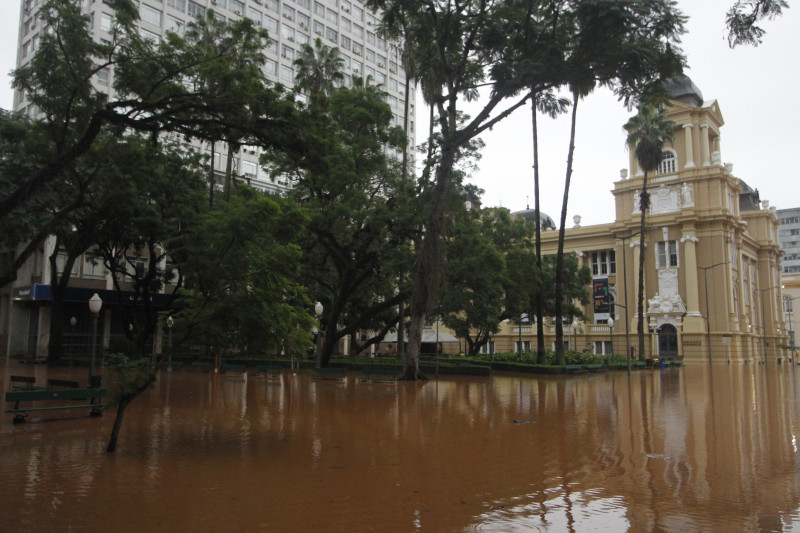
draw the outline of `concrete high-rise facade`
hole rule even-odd
[[[367,9],[361,0],[136,0],[140,17],[138,27],[141,35],[156,40],[162,39],[167,32],[184,33],[188,23],[212,9],[220,21],[234,21],[246,17],[269,32],[270,41],[264,52],[267,59],[263,69],[269,80],[291,87],[295,80],[295,60],[300,57],[303,43],[312,45],[318,37],[328,47],[338,47],[344,63],[344,86],[351,86],[354,76],[371,79],[371,83],[378,85],[387,93],[386,99],[394,115],[394,124],[402,127],[405,101],[409,96],[409,141],[408,152],[413,158],[415,133],[413,88],[405,95],[405,72],[401,63],[401,50],[398,43],[386,40],[377,33],[379,15]],[[273,181],[258,163],[258,147],[246,146],[234,155],[234,170],[255,188],[268,192],[282,192],[291,187],[291,183],[283,178]],[[17,66],[28,64],[37,49],[43,28],[37,12],[45,0],[22,0]],[[98,40],[109,40],[114,21],[114,12],[108,4],[100,0],[76,0],[89,18],[92,35]],[[97,88],[113,96],[113,70],[104,70],[98,73]],[[223,143],[216,143],[213,165],[220,172],[224,172],[227,162],[227,153]],[[35,112],[19,91],[15,94],[14,109],[18,111],[28,110],[33,116]],[[389,149],[391,156],[400,156]],[[203,146],[209,154],[210,146]]]
[[[794,310],[800,310],[800,207],[778,210],[776,214],[780,222],[779,233],[779,240],[783,254],[781,262],[781,274],[784,293],[783,309],[788,330],[790,346],[797,346],[797,331],[800,324],[800,318]]]

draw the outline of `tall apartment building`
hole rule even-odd
[[[328,47],[339,47],[345,68],[343,84],[351,87],[353,76],[371,78],[373,84],[380,85],[387,94],[387,101],[394,114],[394,125],[401,125],[406,96],[410,97],[409,142],[408,152],[413,156],[415,135],[414,104],[414,89],[405,95],[405,73],[400,60],[400,49],[396,43],[384,39],[377,34],[379,15],[368,10],[360,0],[136,0],[140,13],[139,30],[141,35],[156,40],[162,39],[166,32],[184,33],[188,22],[205,14],[207,9],[212,8],[220,21],[234,21],[246,16],[269,32],[270,41],[265,51],[266,58],[265,73],[270,80],[289,86],[294,85],[295,69],[293,62],[300,56],[303,44],[312,44],[319,37]],[[32,58],[38,46],[42,25],[36,14],[44,0],[22,0],[17,65],[22,67]],[[244,147],[234,158],[235,169],[252,187],[269,192],[283,192],[292,185],[282,178],[274,182],[257,164],[259,154],[256,147]],[[106,3],[99,0],[78,0],[83,10],[90,18],[91,30],[96,40],[109,39],[114,20],[113,11]],[[98,74],[97,87],[106,91],[113,97],[113,71],[102,71]],[[218,171],[224,172],[228,155],[220,145],[214,155],[214,164]],[[14,109],[34,111],[19,92],[15,96]]]
[[[800,320],[794,310],[800,308],[800,280],[800,207],[786,209],[777,210],[777,215],[780,223],[779,230],[779,236],[780,246],[783,252],[781,264],[781,279],[784,290],[784,308],[785,320],[789,329],[789,344],[796,347],[797,330],[800,325]]]
[[[405,101],[409,97],[409,155],[413,158],[415,130],[414,90],[405,95],[405,73],[400,62],[400,49],[397,43],[385,40],[376,32],[380,15],[367,9],[361,0],[135,0],[140,16],[138,28],[141,35],[156,40],[162,39],[167,32],[183,33],[189,22],[212,9],[220,21],[234,21],[246,17],[268,31],[270,40],[266,49],[264,70],[269,80],[288,86],[294,85],[295,72],[294,61],[300,56],[303,44],[312,44],[318,37],[326,46],[339,48],[345,67],[343,84],[351,87],[354,76],[368,78],[387,93],[386,100],[394,114],[394,124],[402,126]],[[54,240],[49,238],[42,247],[18,273],[18,280],[11,286],[0,288],[0,356],[19,355],[42,357],[47,355],[49,319],[49,265],[46,259],[53,252]],[[89,317],[86,302],[97,291],[110,304],[104,307],[104,319],[101,323],[101,342],[107,345],[115,327],[105,310],[113,310],[113,294],[111,281],[102,268],[94,263],[89,253],[74,266],[71,284],[67,297],[67,317],[74,318],[75,324],[65,324],[67,352],[73,350],[77,353],[89,344]],[[283,193],[293,185],[286,179],[273,180],[258,164],[259,148],[246,145],[234,155],[234,171],[251,186],[268,193]],[[45,0],[21,0],[17,67],[25,66],[36,53],[44,28],[37,14]],[[109,39],[114,20],[113,10],[103,0],[75,0],[90,20],[90,31],[96,40]],[[96,87],[113,98],[113,71],[104,70],[98,73]],[[228,161],[225,143],[216,143],[213,165],[222,174]],[[14,99],[14,109],[35,116],[36,111],[18,90]],[[210,144],[196,146],[210,155]],[[389,156],[400,156],[387,148]]]

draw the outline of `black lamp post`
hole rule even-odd
[[[613,351],[614,353],[613,344],[613,335],[614,319],[610,317],[607,322],[609,326],[610,330],[610,343],[611,347],[610,352],[611,357],[613,358]]]
[[[319,324],[317,336],[316,351],[316,367],[318,370],[321,366],[321,356],[322,332],[320,319],[321,319],[324,309],[322,303],[318,301],[314,305],[314,310],[318,320]]]
[[[77,318],[74,316],[72,316],[69,321],[70,327],[70,348],[68,356],[68,361],[71,367],[72,363],[73,354],[75,350],[75,342],[74,329],[77,323]]]
[[[92,333],[90,357],[89,372],[88,376],[90,388],[96,388],[93,379],[95,372],[95,359],[96,349],[97,327],[97,323],[103,302],[99,295],[96,292],[89,300],[88,304],[92,317]]]
[[[722,265],[729,264],[729,262],[725,261],[705,267],[696,267],[703,271],[705,295],[706,314],[705,319],[706,319],[707,339],[707,351],[709,364],[712,364],[711,342],[710,321],[710,310],[708,296],[707,271],[715,267]]]
[[[168,330],[168,371],[172,371],[172,328],[174,324],[174,321],[171,315],[166,319],[166,323]]]

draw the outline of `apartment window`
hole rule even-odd
[[[167,0],[167,3],[168,7],[178,10],[183,12],[185,9],[186,0]]]
[[[675,152],[671,150],[664,150],[662,153],[662,160],[657,171],[657,174],[671,174],[677,172],[677,156]]]
[[[386,63],[386,57],[382,55],[377,55],[377,60],[378,66],[382,68],[385,67]]]
[[[392,61],[390,61],[389,66],[389,71],[396,74],[397,72],[398,66],[396,62]]]
[[[296,3],[300,6],[305,8],[308,9],[310,8],[310,0],[296,0]]]
[[[374,63],[376,59],[376,55],[374,51],[368,48],[366,51],[366,59]]]
[[[351,46],[351,42],[350,38],[346,37],[343,34],[341,37],[341,47],[346,50],[349,50]]]
[[[112,15],[105,13],[101,13],[100,20],[100,28],[107,32],[111,32],[113,28],[113,19]]]
[[[397,80],[393,78],[390,78],[389,81],[389,89],[392,91],[397,91],[398,87]]]
[[[182,35],[184,31],[184,25],[183,21],[171,16],[167,16],[165,19],[165,30],[171,32]]]
[[[333,24],[338,24],[338,13],[335,12],[329,9],[326,13],[326,19],[330,22],[335,23]]]
[[[314,26],[313,30],[315,34],[322,36],[324,34],[325,28],[324,24],[318,21],[314,21]]]
[[[367,43],[372,45],[376,44],[376,35],[373,33],[368,31],[367,34]]]
[[[260,11],[248,6],[247,17],[254,21],[258,26],[262,25],[262,14]]]
[[[327,31],[326,36],[328,40],[333,42],[336,43],[338,42],[338,33],[335,29],[331,28],[327,28]]]
[[[98,83],[104,86],[109,86],[110,82],[110,72],[107,67],[100,69],[97,73]]]
[[[57,253],[56,262],[56,267],[59,274],[63,273],[67,262],[68,256],[66,252],[61,251]],[[78,272],[78,262],[74,261],[72,266],[70,274],[73,276],[77,276]]]
[[[227,6],[227,0],[211,0],[211,3],[213,7],[219,9],[228,7]]]
[[[195,18],[203,18],[206,8],[198,3],[191,0],[188,0],[187,9],[187,14]]]
[[[238,15],[243,15],[245,12],[245,6],[243,2],[239,0],[230,0],[229,10]]]
[[[376,75],[376,79],[379,85],[385,86],[387,81],[386,75],[380,72],[379,71]],[[402,105],[402,100],[400,103],[401,107]]]
[[[662,268],[677,267],[678,265],[677,242],[673,240],[671,241],[663,241],[656,243],[657,261],[657,267]]]
[[[383,38],[379,37],[377,39],[377,44],[379,49],[384,50],[388,49],[387,48],[386,42]]]
[[[281,49],[281,57],[290,61],[293,61],[295,57],[295,53],[294,49],[288,46],[284,45],[283,45]]]
[[[784,297],[784,312],[788,313],[792,313],[793,311],[793,306],[792,299]]]
[[[282,37],[287,40],[290,41],[294,42],[295,38],[295,30],[292,28],[284,24],[282,27]]]
[[[282,64],[281,69],[281,79],[285,81],[292,82],[294,78],[293,73],[293,71],[291,67]]]
[[[277,75],[277,70],[278,64],[275,60],[267,59],[265,65],[265,69],[267,74]]]
[[[325,13],[325,9],[324,5],[319,2],[315,2],[314,5],[314,13],[315,15],[319,15],[320,17],[324,17]]]
[[[616,274],[615,254],[615,250],[605,250],[601,251],[592,252],[591,259],[591,266],[593,276],[603,275]]]
[[[290,21],[294,21],[295,19],[295,10],[292,8],[285,5],[284,4],[283,13],[283,17]]]
[[[264,0],[264,4],[267,8],[268,9],[272,11],[277,12],[279,11],[279,4],[278,0]]]
[[[358,37],[363,39],[363,27],[357,24],[353,24],[352,33]]]
[[[352,49],[353,53],[357,55],[362,56],[363,54],[363,47],[360,43],[354,42],[353,41]]]
[[[310,42],[309,37],[309,36],[299,32],[295,34],[296,42],[301,45],[303,44],[307,44]]]
[[[255,163],[248,161],[242,161],[242,170],[244,175],[250,177],[255,177],[257,174],[257,166]]]
[[[341,22],[341,30],[346,31],[350,32],[351,30],[351,23],[349,19],[342,17]]]
[[[363,66],[361,62],[359,61],[353,60],[352,63],[352,69],[356,74],[360,74],[363,70]]]
[[[308,30],[310,27],[310,17],[304,14],[298,12],[297,15],[297,21],[299,25],[302,29]]]
[[[277,34],[278,30],[278,21],[273,18],[268,16],[264,16],[264,26],[267,30],[273,34]]]
[[[351,9],[351,2],[347,0],[342,0],[341,3],[341,7],[342,11],[350,13]]]
[[[142,4],[140,8],[140,14],[141,20],[160,27],[161,25],[161,11],[150,7],[144,4]]]
[[[103,264],[102,256],[98,254],[88,252],[83,255],[83,278],[105,278],[105,268]]]

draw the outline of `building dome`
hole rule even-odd
[[[699,89],[688,76],[681,76],[672,78],[665,82],[665,88],[673,99],[694,107],[701,107],[703,103],[703,98]]]
[[[546,213],[539,211],[541,230],[555,230],[556,226],[552,218]],[[535,222],[536,210],[528,208],[524,210],[513,212],[512,215],[522,217],[528,222]]]

